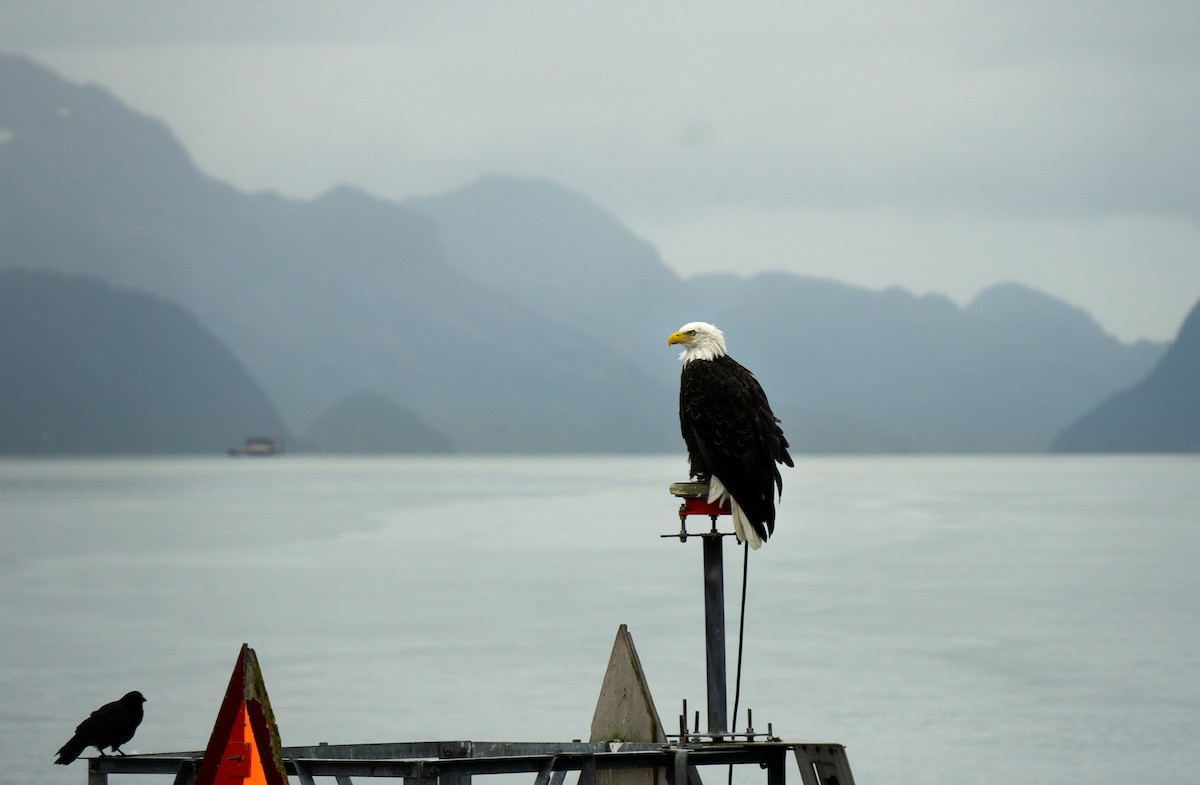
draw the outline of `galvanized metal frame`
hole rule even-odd
[[[302,785],[311,785],[317,777],[334,778],[339,785],[353,785],[353,778],[402,778],[407,785],[470,785],[473,776],[528,773],[534,775],[533,785],[560,785],[568,772],[580,771],[579,785],[595,785],[597,771],[625,769],[663,769],[670,784],[700,785],[698,768],[709,766],[754,766],[766,770],[766,785],[786,785],[786,761],[790,752],[797,761],[802,785],[854,785],[843,747],[837,744],[819,744],[773,740],[742,743],[729,741],[694,744],[483,742],[456,740],[427,742],[333,745],[283,748],[282,753],[287,774],[297,777]],[[88,758],[88,785],[108,785],[109,774],[139,774],[173,776],[173,785],[192,785],[204,752],[135,755]]]

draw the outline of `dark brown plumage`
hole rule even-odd
[[[143,704],[146,700],[139,691],[131,691],[116,701],[108,703],[93,712],[77,726],[74,736],[60,748],[55,764],[66,765],[78,758],[88,746],[95,746],[103,757],[106,747],[119,754],[124,755],[119,747],[131,740],[143,717]]]
[[[793,466],[788,443],[761,386],[752,373],[726,354],[723,334],[712,325],[697,322],[686,325],[670,337],[669,344],[684,344],[679,403],[681,433],[688,449],[691,475],[718,481],[732,501],[734,522],[739,538],[756,548],[775,531],[775,493],[783,491],[779,465]]]

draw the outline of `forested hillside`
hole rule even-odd
[[[286,429],[269,401],[238,360],[187,312],[167,301],[90,278],[0,269],[0,454],[147,453],[219,453],[242,444],[245,437],[262,434],[287,440]]]

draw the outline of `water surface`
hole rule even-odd
[[[665,725],[676,728],[681,701],[703,708],[704,668],[699,542],[660,538],[677,529],[676,502],[665,490],[686,471],[680,457],[426,458],[359,459],[286,456],[267,459],[0,460],[0,783],[84,783],[85,766],[52,767],[52,755],[88,711],[134,688],[147,694],[146,719],[127,751],[202,749],[242,641],[256,648],[285,745],[445,739],[549,741],[585,737],[616,627],[629,624]],[[742,706],[787,738],[844,742],[859,783],[1185,782],[1200,765],[1200,576],[1200,460],[1190,457],[1043,457],[804,458],[788,473],[777,536],[751,558]],[[731,630],[735,629],[741,550],[726,547]]]

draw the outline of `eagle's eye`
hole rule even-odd
[[[697,331],[693,329],[694,330],[691,330],[687,331],[686,335],[690,337],[694,337],[695,336]]]

